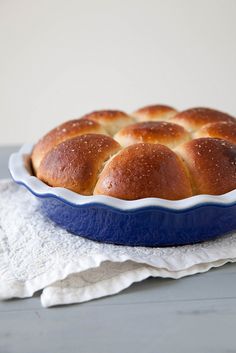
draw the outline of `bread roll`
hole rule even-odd
[[[200,138],[188,142],[176,148],[176,152],[181,156],[189,171],[194,194],[204,194],[219,195],[230,191],[236,188],[236,145],[230,143],[224,140],[211,138]]]
[[[97,123],[89,120],[83,119],[74,119],[76,120],[71,120],[64,123],[55,128],[48,133],[42,138],[38,142],[35,146],[32,153],[32,166],[36,174],[42,160],[47,153],[57,145],[66,140],[77,136],[90,133],[103,134],[107,134],[103,127]]]
[[[232,143],[236,144],[236,119],[235,122],[226,122],[224,121],[220,122],[212,123],[205,125],[199,130],[198,129],[194,135],[195,138],[203,137],[207,137],[220,138],[228,141]]]
[[[56,187],[63,187],[84,195],[91,195],[95,186],[99,172],[106,160],[120,149],[120,145],[109,136],[97,134],[87,134],[64,141],[51,150],[47,154],[43,159],[40,165],[37,173],[37,177],[49,185]]]
[[[160,121],[161,122],[153,121],[147,122],[142,122],[130,125],[125,127],[118,132],[114,137],[122,146],[126,147],[133,144],[138,143],[159,143],[167,146],[172,148],[176,146],[189,140],[190,136],[188,132],[181,126],[176,124]]]
[[[132,113],[132,117],[133,115],[135,117],[137,121],[153,121],[164,120],[168,120],[174,116],[176,115],[177,111],[172,107],[166,105],[162,105],[158,104],[156,105],[152,105],[141,108]]]
[[[228,114],[207,108],[193,108],[177,114],[174,108],[157,105],[143,108],[137,111],[137,119],[150,120],[136,122],[128,115],[120,111],[97,111],[89,114],[80,119],[68,121],[54,129],[44,136],[35,146],[32,153],[32,163],[35,175],[50,186],[66,188],[83,195],[106,195],[128,200],[134,200],[149,197],[156,197],[171,200],[179,200],[193,195],[206,194],[218,195],[223,194],[236,188],[236,120]],[[114,139],[107,134],[115,134]],[[169,121],[159,121],[164,118]]]
[[[91,113],[84,116],[83,118],[96,122],[102,125],[111,136],[112,136],[119,130],[125,126],[133,123],[134,122],[132,117],[121,111],[111,110],[103,110],[99,111],[95,111]]]
[[[109,161],[107,163],[102,171],[94,190],[95,195],[102,194],[128,200],[132,200],[150,197],[155,197],[172,200],[176,200],[192,196],[192,191],[187,172],[182,162],[176,154],[167,147],[159,144],[136,144],[128,147],[122,150]]]
[[[235,119],[229,115],[225,113],[213,109],[207,108],[192,108],[181,112],[177,114],[172,118],[171,117],[171,122],[182,125],[186,129],[190,131],[195,131],[205,125],[209,123],[216,122],[225,121],[230,122],[234,122]]]

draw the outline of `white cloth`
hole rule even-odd
[[[150,276],[159,277],[179,278],[185,276],[206,271],[213,267],[221,266],[227,262],[236,262],[236,234],[231,234],[210,242],[190,246],[162,248],[128,247],[104,244],[90,241],[82,237],[73,235],[55,225],[54,223],[42,216],[38,208],[38,201],[24,188],[16,185],[11,181],[5,180],[0,182],[0,299],[7,299],[15,297],[29,297],[42,288],[41,301],[43,306],[47,307],[55,305],[87,301],[96,298],[117,293],[126,288],[135,282],[143,280]]]

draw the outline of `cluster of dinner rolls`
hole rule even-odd
[[[177,200],[200,194],[221,195],[236,188],[236,119],[228,114],[208,108],[193,108],[178,113],[173,107],[161,105],[154,105],[139,109],[130,114],[114,110],[95,111],[78,119],[67,121],[49,132],[34,146],[31,157],[34,174],[41,180],[50,186],[66,188],[83,195],[105,195],[127,200],[135,200],[148,197],[154,197],[171,200]]]

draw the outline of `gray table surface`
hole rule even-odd
[[[96,300],[86,303],[47,309],[41,307],[39,293],[32,298],[23,300],[17,299],[0,302],[0,353],[68,353],[72,352],[91,353],[137,353],[141,352],[150,353],[231,353],[236,352],[236,264],[229,264],[220,268],[201,274],[177,280],[165,279],[150,279],[134,285],[117,295]],[[9,176],[7,169],[7,161],[10,153],[18,147],[0,147],[0,177],[4,178]]]

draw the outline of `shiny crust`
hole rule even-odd
[[[182,126],[175,124],[163,121],[149,121],[147,122],[142,122],[130,125],[125,127],[118,132],[114,137],[121,145],[126,147],[133,144],[138,143],[160,143],[169,147],[174,147],[189,140],[190,140],[190,135]]]
[[[101,194],[113,196],[128,200],[141,199],[147,197],[156,197],[171,200],[176,200],[203,193],[215,195],[223,194],[236,188],[235,181],[236,174],[235,151],[236,145],[229,144],[225,139],[235,143],[236,120],[227,114],[206,108],[193,108],[178,114],[168,121],[147,121],[135,123],[129,115],[119,111],[98,111],[87,115],[80,119],[68,121],[50,132],[37,143],[32,154],[32,162],[36,176],[49,185],[63,187],[84,195]],[[158,110],[167,111],[172,108],[164,106],[153,106],[140,109],[144,114],[156,114]],[[118,131],[114,137],[119,143],[107,135]],[[202,139],[195,139],[201,135],[210,136]],[[187,127],[191,131],[187,131],[183,126]],[[210,137],[218,137],[222,139],[215,139]]]
[[[178,147],[176,151],[181,157],[186,164],[189,171],[193,189],[195,194],[204,194],[219,195],[230,191],[236,188],[236,145],[230,143],[224,140],[211,138],[200,138],[188,142]]]
[[[186,128],[186,129],[190,131],[194,131],[209,123],[224,121],[231,122],[235,121],[235,119],[226,113],[218,111],[213,109],[207,108],[193,108],[186,110],[179,113],[172,118],[171,117],[171,122],[179,124]]]
[[[167,120],[171,118],[177,114],[177,110],[172,107],[165,105],[158,104],[154,105],[151,105],[143,107],[139,109],[132,113],[132,117],[133,116],[139,121],[152,121],[163,120]]]
[[[58,145],[45,156],[40,165],[37,173],[37,177],[46,183],[51,186],[63,187],[84,195],[91,195],[95,186],[99,172],[106,160],[120,149],[120,145],[109,136],[97,134],[87,134],[67,140]]]
[[[76,119],[65,122],[52,130],[48,133],[41,139],[38,142],[35,146],[32,153],[32,162],[33,168],[36,174],[42,160],[47,153],[57,145],[64,141],[65,141],[71,138],[85,134],[91,133],[102,134],[106,134],[106,132],[102,126],[95,122],[89,120],[83,119],[84,120],[79,119]]]
[[[116,132],[125,126],[133,123],[133,118],[125,113],[121,111],[115,110],[102,110],[98,111],[95,111],[84,116],[83,119],[91,120],[100,124],[104,127],[109,134],[113,136]]]
[[[167,147],[159,144],[136,144],[128,147],[119,152],[111,161],[107,163],[100,176],[94,190],[94,195],[102,194],[128,200],[133,200],[148,197],[157,197],[172,200],[177,200],[192,196],[192,190],[186,170],[183,164],[176,154]]]
[[[195,139],[196,138],[201,137],[208,137],[219,138],[224,139],[232,143],[236,144],[236,121],[234,122],[223,122],[225,121],[221,122],[211,123],[204,126],[194,134]]]

